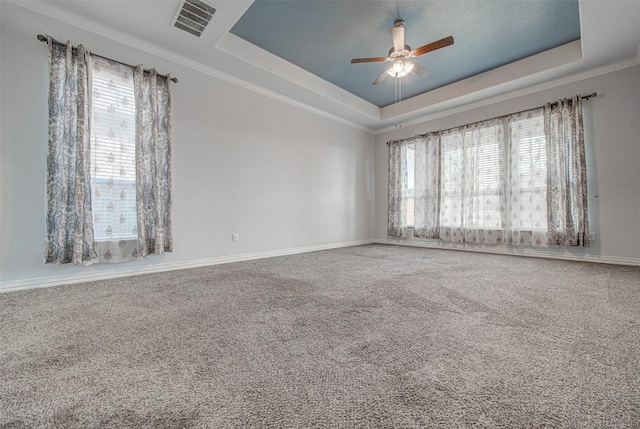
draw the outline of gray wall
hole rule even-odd
[[[543,254],[562,257],[625,263],[640,264],[640,67],[636,66],[530,94],[468,111],[439,118],[376,136],[376,238],[386,240],[388,174],[387,169],[387,141],[435,130],[444,129],[543,105],[549,101],[571,96],[577,93],[586,94],[597,92],[599,96],[583,103],[588,176],[589,216],[591,231],[596,233],[596,239],[589,248],[513,248],[478,246],[465,246],[472,249],[524,254]],[[460,245],[446,245],[426,242],[425,244],[447,247],[464,248]]]
[[[374,234],[374,153],[373,136],[182,66],[128,47],[5,2],[2,6],[1,49],[1,128],[0,279],[3,283],[39,279],[66,278],[104,271],[109,275],[113,270],[135,272],[153,265],[179,266],[213,258],[344,243],[371,238]],[[163,73],[170,72],[181,81],[172,87],[173,128],[174,253],[118,265],[58,266],[43,265],[44,213],[44,191],[47,145],[47,102],[48,80],[47,46],[35,39],[38,33],[48,33],[59,39],[82,43],[96,53],[134,64],[142,63]],[[240,241],[232,244],[231,233],[239,233]]]
[[[348,243],[375,238],[386,241],[387,199],[387,168],[386,141],[463,124],[541,105],[554,99],[597,91],[600,96],[585,103],[591,229],[598,235],[589,249],[506,249],[510,253],[536,254],[640,264],[640,108],[640,67],[634,67],[402,128],[376,137],[168,61],[2,1],[0,39],[0,281],[2,285],[35,284],[51,281],[116,275],[192,265],[301,248]],[[175,253],[119,265],[55,266],[42,264],[44,228],[44,188],[47,141],[47,47],[34,38],[40,32],[86,44],[92,51],[134,64],[141,63],[179,77],[180,83],[173,86],[173,172]],[[231,233],[239,233],[240,242],[231,243]]]

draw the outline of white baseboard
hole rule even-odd
[[[476,245],[453,243],[447,243],[436,240],[429,240],[419,241],[388,238],[390,239],[380,239],[374,240],[375,243],[428,248],[487,253],[541,258],[588,262],[621,265],[636,266],[640,266],[640,259],[633,258],[584,254],[560,253],[558,250],[533,247],[519,247],[507,246],[485,247],[481,245]]]
[[[560,253],[542,248],[517,248],[505,246],[489,248],[485,247],[441,242],[437,240],[421,241],[390,239],[368,239],[302,247],[225,256],[139,267],[124,268],[95,272],[56,276],[43,278],[34,278],[0,283],[0,293],[5,292],[72,284],[147,274],[237,262],[289,255],[375,243],[438,249],[466,251],[565,260],[623,265],[640,266],[640,258],[631,258],[582,254]]]
[[[0,283],[0,293],[5,292],[72,284],[147,274],[229,263],[296,254],[375,243],[375,240],[360,240],[276,250],[209,258],[139,267],[115,269],[96,272],[57,276],[42,278],[35,278]]]

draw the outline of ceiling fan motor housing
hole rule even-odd
[[[409,45],[405,44],[404,46],[404,50],[398,52],[394,50],[394,46],[393,48],[392,46],[388,53],[388,57],[392,59],[397,58],[402,58],[409,57],[411,53],[411,48]]]

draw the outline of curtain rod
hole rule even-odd
[[[119,61],[96,54],[91,54],[95,56],[106,60],[111,61],[130,67],[134,68],[135,66]],[[37,34],[37,39],[42,42],[47,43],[48,41],[47,36],[41,34]],[[174,82],[174,83],[178,83],[178,79],[174,77],[168,75],[164,75],[158,74],[158,76],[165,77]],[[51,38],[52,43],[63,46],[66,46],[66,43],[61,42]],[[71,48],[76,49],[76,46]]]
[[[427,137],[428,133],[424,134],[420,134],[410,137],[402,139],[396,140],[392,140],[386,143],[387,145],[392,142],[400,142],[411,141],[420,138]],[[482,120],[476,122],[481,122],[493,120],[502,118],[535,109],[536,108],[532,108],[516,112],[511,113],[504,115],[498,116]],[[584,100],[589,100],[589,99],[597,96],[596,92],[580,97]],[[446,130],[440,130],[445,131],[455,128],[460,128],[458,127],[453,127]],[[551,103],[551,105],[558,104],[555,102]],[[466,124],[465,127],[470,124]]]

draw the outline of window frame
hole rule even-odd
[[[93,124],[90,131],[91,166],[89,180],[91,185],[94,242],[101,243],[126,240],[138,240],[136,202],[136,160],[135,125],[136,119],[133,71],[127,73],[123,71],[119,64],[114,64],[115,69],[106,70],[113,62],[99,58],[93,61],[94,72],[91,76],[91,86],[92,90],[91,107]],[[109,214],[108,204],[114,201],[123,201],[120,204],[116,203],[112,209],[115,213]],[[127,169],[126,177],[122,176],[115,170],[119,167]],[[101,201],[96,195],[112,195]],[[115,230],[110,235],[106,231],[111,226]],[[126,193],[123,200],[121,192],[132,189]],[[108,159],[107,153],[114,156],[112,160]],[[108,163],[118,163],[109,168]],[[120,121],[127,120],[124,127]],[[122,152],[122,145],[125,145],[125,152]],[[132,206],[131,214],[126,212]],[[122,217],[127,225],[123,226]]]

